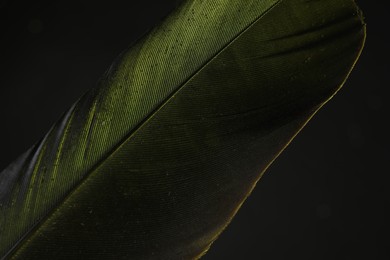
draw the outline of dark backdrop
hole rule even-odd
[[[389,259],[389,194],[387,176],[390,172],[386,164],[389,159],[389,109],[386,103],[390,86],[388,61],[390,57],[385,38],[388,32],[387,11],[388,1],[359,0],[368,24],[368,37],[366,47],[359,62],[345,86],[314,118],[270,168],[228,228],[215,243],[204,259]],[[37,0],[0,0],[0,170],[45,134],[50,127],[70,105],[88,89],[93,86],[117,55],[166,15],[178,1],[145,0],[133,1],[94,1],[58,0],[48,4]]]

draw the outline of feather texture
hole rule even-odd
[[[352,0],[262,0],[237,1],[229,0],[203,1],[189,0],[184,3],[152,31],[119,57],[96,87],[83,96],[52,128],[44,138],[7,168],[0,173],[0,258],[24,259],[190,259],[200,257],[228,224],[265,170],[320,107],[333,96],[342,85],[356,61],[364,44],[365,28],[360,13]]]

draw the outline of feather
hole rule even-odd
[[[190,259],[201,257],[231,220],[266,169],[307,122],[342,86],[359,56],[365,40],[365,27],[360,12],[352,0],[250,0],[246,1],[224,0],[207,1],[187,0],[160,24],[121,55],[107,72],[97,86],[80,98],[50,130],[44,138],[0,173],[0,257],[16,259]]]

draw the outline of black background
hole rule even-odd
[[[322,109],[269,169],[228,228],[215,243],[204,259],[389,259],[389,194],[387,176],[390,172],[386,164],[389,159],[389,111],[386,100],[389,95],[389,53],[385,37],[388,32],[387,11],[388,1],[359,0],[359,4],[364,12],[368,26],[368,36],[366,46],[360,60],[343,89]],[[164,17],[179,1],[144,0],[140,1],[93,1],[59,0],[50,2],[19,0],[0,1],[0,170],[44,135],[50,127],[77,98],[94,85],[118,54]]]

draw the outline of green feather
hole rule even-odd
[[[228,224],[266,169],[321,106],[329,100],[342,86],[361,52],[365,37],[365,27],[360,13],[353,0],[250,0],[246,1],[226,0],[187,0],[146,36],[139,40],[114,63],[96,88],[92,89],[73,106],[42,140],[0,173],[0,258],[25,259],[191,259],[200,257]]]

